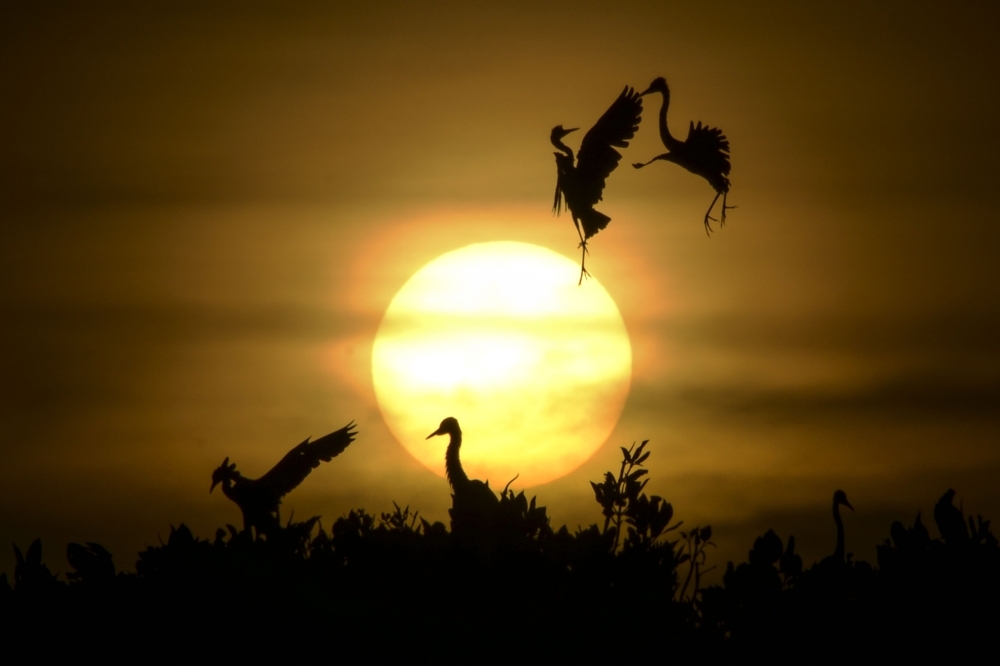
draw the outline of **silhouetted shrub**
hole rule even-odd
[[[16,545],[13,585],[0,575],[0,622],[17,641],[54,633],[60,640],[37,644],[72,649],[159,645],[183,655],[195,644],[219,655],[276,650],[284,657],[328,655],[345,645],[365,645],[372,654],[465,659],[487,648],[494,657],[531,647],[533,655],[590,661],[621,657],[623,649],[631,657],[764,655],[778,649],[877,650],[896,654],[982,643],[998,620],[995,601],[1000,591],[1000,548],[987,520],[965,518],[948,491],[934,509],[941,538],[932,539],[918,514],[911,528],[894,522],[884,543],[878,546],[878,568],[847,558],[828,558],[804,570],[792,536],[785,541],[771,530],[756,539],[745,563],[728,563],[721,585],[701,589],[713,532],[709,525],[682,530],[668,501],[645,494],[646,442],[623,450],[620,470],[591,485],[604,517],[604,526],[552,530],[545,506],[505,487],[501,494],[495,528],[487,540],[456,539],[442,522],[431,523],[399,505],[377,517],[361,509],[352,510],[324,529],[318,517],[286,525],[257,536],[229,525],[209,540],[196,537],[184,524],[172,528],[166,541],[139,552],[135,574],[116,573],[111,554],[98,544],[69,544],[66,555],[71,567],[63,582],[43,564],[41,543],[35,540],[24,553]]]
[[[816,650],[847,655],[877,652],[896,657],[925,656],[930,653],[957,655],[969,650],[985,648],[1000,616],[995,601],[1000,590],[1000,550],[986,520],[966,518],[953,503],[954,491],[948,490],[935,507],[935,519],[942,537],[933,540],[918,514],[911,529],[896,522],[890,527],[890,538],[878,547],[878,568],[849,558],[842,562],[828,558],[803,571],[800,557],[794,554],[794,538],[789,536],[787,549],[772,530],[756,540],[746,563],[728,566],[721,585],[705,589],[699,610],[704,633],[715,635],[731,652],[766,654],[779,645],[786,649]]]

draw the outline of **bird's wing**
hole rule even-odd
[[[700,121],[696,125],[692,122],[689,128],[689,133],[685,144],[691,155],[696,155],[699,163],[710,172],[728,176],[731,170],[729,154],[730,147],[729,142],[720,129],[702,125]]]
[[[295,447],[287,454],[268,472],[258,480],[258,484],[262,485],[280,497],[297,487],[320,462],[327,462],[341,453],[353,440],[356,434],[354,421],[343,428],[311,442],[308,439]]]
[[[642,108],[642,99],[634,89],[626,86],[621,94],[585,136],[577,156],[576,174],[578,181],[581,202],[592,206],[601,200],[606,179],[617,166],[621,158],[621,154],[614,147],[625,148],[638,130]]]

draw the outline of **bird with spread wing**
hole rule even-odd
[[[606,179],[618,165],[622,155],[614,148],[626,148],[638,129],[642,108],[641,96],[627,85],[622,93],[584,137],[577,155],[561,141],[564,137],[580,128],[564,129],[561,124],[551,129],[550,142],[561,152],[554,152],[557,168],[557,181],[553,211],[558,215],[564,205],[570,212],[579,235],[582,252],[580,282],[589,274],[585,267],[588,240],[609,224],[610,217],[594,209],[594,205],[602,200]]]
[[[323,462],[328,462],[341,453],[352,443],[356,434],[354,421],[343,428],[311,442],[308,438],[288,452],[269,472],[257,479],[245,478],[227,458],[213,473],[211,491],[221,482],[224,495],[237,504],[243,513],[245,531],[255,528],[260,535],[280,526],[279,506],[283,497],[302,483],[309,473]]]
[[[640,169],[658,160],[675,163],[689,171],[706,179],[717,193],[704,217],[704,223],[707,235],[712,231],[709,221],[717,221],[710,215],[720,195],[723,199],[719,225],[724,225],[726,220],[726,211],[737,207],[727,205],[727,196],[730,189],[729,175],[731,170],[729,151],[730,147],[729,141],[720,129],[697,123],[691,122],[687,139],[682,141],[673,137],[667,124],[667,116],[671,94],[666,79],[658,76],[640,96],[656,92],[662,93],[662,102],[659,114],[659,128],[662,142],[669,152],[657,156],[644,163],[633,163],[634,169]]]

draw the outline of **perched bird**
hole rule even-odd
[[[438,429],[425,438],[449,434],[450,440],[445,457],[446,476],[453,490],[453,507],[449,511],[452,522],[452,531],[456,533],[481,533],[488,530],[496,521],[499,510],[499,500],[489,487],[488,483],[469,478],[465,472],[460,461],[459,452],[462,442],[462,432],[455,417],[447,417],[441,423]]]
[[[847,499],[846,494],[843,490],[838,489],[833,496],[833,504],[832,506],[833,516],[837,529],[837,539],[835,551],[831,558],[838,563],[845,563],[845,537],[843,523],[840,514],[839,508],[841,504],[854,511],[853,507]]]
[[[970,542],[970,534],[962,510],[954,506],[953,501],[956,493],[953,489],[949,489],[939,500],[934,509],[934,518],[943,539],[948,546],[967,546]]]
[[[579,128],[565,129],[560,124],[551,130],[550,141],[560,152],[556,152],[557,178],[553,211],[558,215],[564,205],[570,212],[579,235],[582,252],[580,283],[587,274],[585,267],[588,240],[607,226],[611,218],[593,208],[601,200],[606,179],[617,166],[622,156],[614,147],[625,148],[638,129],[642,107],[641,97],[631,88],[626,86],[622,93],[584,137],[577,157],[561,140]]]
[[[704,222],[707,235],[711,232],[710,220],[717,221],[710,215],[719,196],[723,197],[721,224],[725,225],[726,211],[737,207],[727,205],[727,197],[730,187],[729,174],[731,169],[729,154],[729,142],[720,129],[701,125],[700,120],[696,125],[691,122],[687,139],[683,142],[671,136],[667,123],[667,113],[670,102],[670,90],[664,77],[657,77],[641,95],[659,92],[664,96],[659,115],[659,128],[662,141],[669,152],[659,155],[644,163],[634,163],[632,167],[639,169],[657,160],[672,162],[707,180],[716,191],[716,195],[704,217]]]
[[[253,527],[260,533],[266,533],[279,525],[279,507],[282,497],[298,486],[322,462],[328,462],[345,450],[356,437],[355,424],[352,422],[343,428],[311,442],[308,438],[289,452],[268,472],[257,480],[244,477],[226,457],[221,466],[213,472],[210,493],[221,482],[224,495],[239,506],[244,516],[244,529],[248,531]]]

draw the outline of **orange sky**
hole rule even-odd
[[[594,240],[588,266],[618,302],[633,342],[635,376],[621,421],[604,449],[570,477],[532,490],[559,524],[598,520],[588,481],[617,464],[617,446],[651,438],[651,490],[669,498],[681,519],[716,525],[719,562],[744,555],[765,528],[795,533],[806,557],[822,556],[834,546],[829,496],[842,487],[858,511],[847,517],[848,549],[868,559],[894,519],[910,520],[951,485],[968,510],[1000,519],[1000,288],[992,163],[999,152],[997,6],[986,2],[945,10],[916,3],[830,3],[820,8],[796,3],[530,3],[489,10],[458,3],[383,4],[352,10],[300,3],[269,9],[236,2],[216,8],[0,8],[0,317],[0,571],[12,569],[7,545],[42,537],[50,564],[60,570],[66,541],[98,541],[130,568],[136,551],[183,520],[204,536],[240,517],[234,505],[208,490],[211,472],[227,454],[250,476],[259,475],[305,435],[319,436],[357,419],[361,436],[346,454],[318,470],[286,500],[285,510],[332,520],[352,506],[386,511],[393,500],[443,520],[449,500],[446,482],[421,467],[393,440],[374,402],[369,366],[372,337],[393,294],[415,270],[442,253],[476,241],[513,240],[539,244],[576,259],[576,236],[569,219],[550,216],[555,172],[548,135],[553,124],[590,127],[626,84],[640,88],[665,75],[672,86],[671,127],[682,136],[689,119],[722,127],[732,144],[732,210],[727,227],[708,240],[699,221],[713,194],[705,181],[666,163],[612,174],[600,209],[614,219]],[[655,127],[659,99],[652,96],[623,165],[663,152]],[[428,432],[446,415],[431,414]]]

